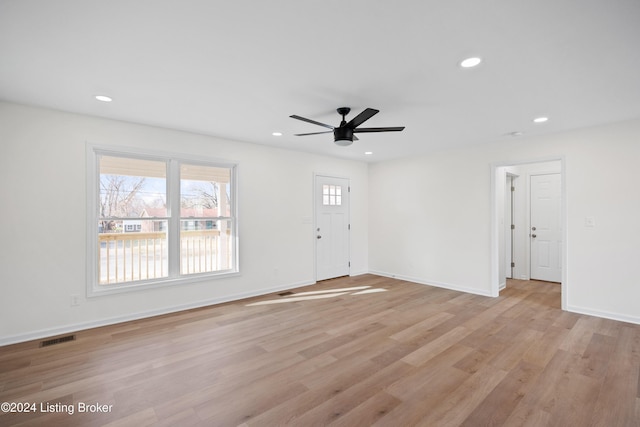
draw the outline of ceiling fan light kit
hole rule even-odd
[[[296,134],[296,136],[304,136],[330,133],[334,133],[334,144],[341,146],[347,146],[352,144],[354,140],[358,140],[354,133],[377,132],[402,131],[405,127],[387,127],[365,128],[357,128],[363,123],[379,112],[379,110],[367,108],[347,123],[346,116],[352,110],[348,107],[341,107],[336,110],[342,117],[342,121],[338,127],[333,126],[296,115],[292,115],[289,117],[331,129],[330,131],[308,133],[302,134]]]

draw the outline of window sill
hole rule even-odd
[[[204,273],[195,275],[176,277],[178,278],[167,278],[106,285],[99,285],[95,284],[88,289],[87,296],[90,298],[125,293],[144,291],[173,286],[178,286],[240,276],[240,271],[228,271],[213,273]]]

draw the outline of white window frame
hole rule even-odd
[[[168,286],[172,286],[236,276],[240,274],[239,259],[237,176],[238,163],[211,158],[123,147],[104,146],[86,143],[87,217],[86,231],[87,237],[87,296],[92,297],[127,292],[145,290]],[[98,275],[99,258],[97,225],[99,220],[99,184],[100,178],[99,161],[100,155],[135,158],[144,160],[161,161],[167,162],[167,176],[168,236],[169,273],[167,277],[111,284],[107,286],[99,284]],[[189,164],[229,168],[231,175],[230,195],[231,201],[230,208],[232,217],[224,218],[231,220],[233,245],[232,254],[232,268],[227,270],[184,275],[180,273],[180,180],[179,169],[182,162]]]

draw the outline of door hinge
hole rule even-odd
[[[350,224],[348,224],[348,230],[352,229],[351,228]]]
[[[515,191],[515,187],[513,185],[511,188],[512,193],[513,192]]]
[[[350,262],[349,260],[348,265],[350,268]]]
[[[511,230],[514,230],[515,229],[515,225],[513,224],[511,224]]]
[[[350,186],[348,186],[348,192],[350,192]]]
[[[515,267],[515,263],[513,262],[511,262],[511,267]]]

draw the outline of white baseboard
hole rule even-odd
[[[414,283],[431,286],[457,291],[478,295],[490,297],[492,296],[490,290],[484,291],[472,288],[446,283],[428,280],[385,272],[373,270],[370,270],[369,273],[381,276],[407,281]]]
[[[351,277],[358,276],[370,273],[366,270],[361,270],[363,271],[354,271],[350,272],[349,276]]]
[[[202,301],[174,306],[116,317],[107,318],[95,321],[72,324],[60,327],[46,329],[0,338],[0,346],[13,344],[76,332],[89,329],[172,313],[254,297],[315,284],[316,282],[312,280],[284,285]],[[407,281],[414,283],[443,288],[468,293],[490,297],[490,292],[482,292],[475,289],[434,281],[427,281],[422,279],[379,271],[371,270],[356,273],[352,271],[351,276],[366,274],[372,274]],[[635,324],[640,324],[640,317],[633,316],[576,306],[567,306],[567,311],[624,322]]]
[[[105,326],[167,314],[244,299],[268,294],[315,284],[315,280],[311,281],[305,281],[242,293],[206,300],[157,309],[143,312],[133,313],[127,315],[108,318],[94,321],[77,323],[54,328],[50,328],[6,337],[0,337],[0,347],[2,346],[24,342],[66,334],[99,327]]]
[[[605,311],[582,307],[568,305],[566,310],[575,313],[588,315],[613,320],[635,324],[640,324],[640,317],[634,316],[630,316],[618,313],[613,313]]]
[[[434,281],[426,281],[421,279],[379,271],[372,270],[368,273],[388,277],[420,284],[444,288],[452,290],[475,294],[485,296],[491,296],[489,292],[482,292],[475,289]],[[596,309],[574,306],[567,306],[566,311],[577,313],[624,322],[635,324],[640,324],[640,317],[634,316],[630,316],[618,313],[613,313]],[[502,285],[500,289],[504,289],[504,285]]]

